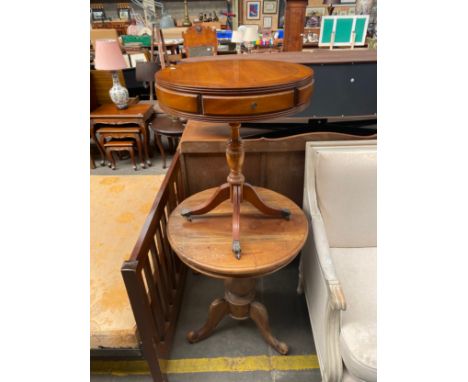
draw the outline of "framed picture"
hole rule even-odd
[[[93,21],[103,21],[105,18],[105,14],[103,10],[92,10],[92,17]]]
[[[263,14],[276,14],[277,12],[277,1],[275,0],[263,0]]]
[[[122,20],[130,20],[131,16],[130,15],[130,9],[128,8],[122,8],[118,10],[119,18]]]
[[[322,7],[307,7],[306,10],[305,23],[304,27],[309,28],[320,27],[321,22],[321,18],[327,14],[327,12],[326,8]]]
[[[271,28],[272,26],[272,17],[270,16],[264,16],[263,19],[263,28]]]
[[[247,9],[246,14],[246,19],[249,20],[259,20],[260,18],[260,1],[247,1],[246,4]]]
[[[328,12],[326,7],[307,7],[306,10],[306,17],[315,15],[320,17],[328,15]]]

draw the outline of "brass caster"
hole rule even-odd
[[[191,216],[191,210],[185,208],[181,210],[181,216],[185,217],[188,221],[192,221]]]
[[[237,259],[240,260],[241,256],[241,249],[240,242],[238,240],[234,240],[232,244],[232,251]]]
[[[290,220],[291,213],[289,209],[284,208],[284,209],[281,210],[281,213],[282,217],[286,219],[286,220]]]

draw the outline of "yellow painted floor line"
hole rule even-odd
[[[160,364],[162,371],[169,374],[186,373],[234,372],[273,371],[271,370],[288,371],[310,370],[319,368],[318,359],[314,353],[309,355],[283,356],[266,356],[266,355],[242,357],[191,358],[185,359],[161,360]],[[149,374],[149,369],[147,363],[141,360],[134,361],[91,361],[91,372],[94,374],[112,374],[117,375],[140,374]]]

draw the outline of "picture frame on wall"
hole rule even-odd
[[[277,0],[263,0],[263,14],[276,14],[277,12]]]
[[[321,18],[326,15],[327,15],[327,11],[326,8],[322,7],[307,7],[306,10],[305,23],[304,27],[309,28],[320,27],[321,22]]]
[[[272,16],[264,16],[263,19],[263,28],[272,28]]]
[[[246,4],[246,19],[249,20],[259,20],[260,18],[260,1],[247,1]]]
[[[130,10],[129,8],[119,8],[118,11],[119,19],[124,20],[129,20],[131,19]]]

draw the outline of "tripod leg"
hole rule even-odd
[[[196,207],[192,209],[182,209],[181,214],[183,216],[190,220],[191,216],[196,215],[201,215],[207,213],[215,208],[225,200],[229,199],[230,193],[229,184],[225,183],[219,187],[210,199],[203,204]]]
[[[199,341],[207,337],[211,334],[218,324],[229,312],[229,305],[227,301],[223,298],[219,298],[212,302],[209,309],[208,318],[203,327],[195,331],[190,331],[187,335],[187,339],[190,343],[194,343]]]
[[[279,209],[273,208],[265,204],[266,203],[262,200],[253,187],[253,186],[245,182],[243,186],[244,187],[243,192],[243,199],[250,202],[254,206],[260,211],[265,214],[269,216],[276,217],[281,217],[289,220],[291,213],[288,209]]]
[[[233,237],[232,246],[232,250],[237,259],[239,260],[241,256],[240,237],[240,207],[241,201],[240,188],[243,185],[232,186],[232,193],[233,191],[232,200],[233,207],[232,224],[232,239]]]
[[[272,335],[271,330],[269,324],[268,314],[266,309],[264,305],[258,302],[252,302],[250,306],[250,315],[251,319],[255,322],[262,335],[268,344],[274,348],[278,352],[283,355],[287,354],[289,349],[287,345],[277,339]]]

